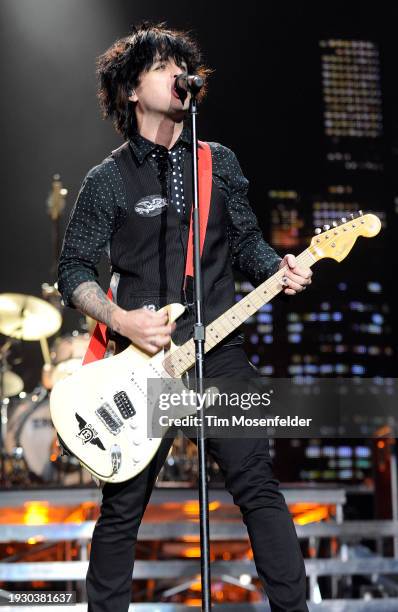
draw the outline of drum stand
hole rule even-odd
[[[7,357],[13,340],[8,339],[0,349],[0,459],[1,463],[0,468],[0,486],[4,486],[5,482],[5,461],[6,457],[5,448],[5,439],[7,430],[8,412],[8,406],[5,395],[4,390],[5,389],[4,382],[5,373],[8,369]]]
[[[9,369],[7,359],[9,350],[13,342],[14,341],[9,339],[5,343],[0,349],[0,400],[2,405],[5,398],[4,389],[4,380],[5,372]],[[1,441],[2,447],[4,441],[3,430],[3,426],[6,422],[4,424],[3,418],[2,418],[1,421]],[[2,412],[2,416],[3,417],[3,410]]]

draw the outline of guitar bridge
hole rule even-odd
[[[123,425],[122,421],[119,418],[108,403],[103,403],[96,411],[97,415],[111,433],[115,435],[119,433]]]
[[[123,419],[127,419],[133,417],[136,413],[136,412],[132,403],[126,392],[122,391],[115,394],[113,398],[116,405]]]

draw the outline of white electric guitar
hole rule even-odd
[[[148,379],[180,379],[195,364],[195,347],[192,339],[180,346],[172,344],[167,352],[162,349],[155,355],[150,355],[132,345],[118,355],[83,366],[69,377],[60,381],[55,385],[50,398],[50,407],[53,423],[64,446],[99,480],[113,483],[125,481],[135,476],[147,466],[160,446],[163,437],[148,437],[148,410],[155,409],[148,397],[147,384]],[[331,258],[339,262],[347,256],[359,236],[370,237],[377,235],[381,227],[380,219],[372,214],[360,214],[348,221],[343,218],[341,225],[324,226],[325,231],[316,233],[309,247],[297,257],[297,264],[308,268],[320,259]],[[283,288],[281,281],[285,271],[281,269],[211,323],[205,327],[205,352],[209,351],[280,292]],[[174,321],[185,311],[181,304],[172,304],[164,307],[168,312],[170,322]],[[194,412],[189,407],[185,413]]]

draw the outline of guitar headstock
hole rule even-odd
[[[381,228],[381,223],[379,218],[373,214],[364,214],[360,210],[357,217],[352,213],[349,220],[343,217],[340,224],[334,221],[332,225],[323,225],[323,232],[319,227],[315,231],[315,235],[311,241],[309,249],[314,258],[317,260],[324,258],[331,258],[339,262],[343,260],[351,250],[358,237],[361,236],[368,238],[376,236],[379,232]]]

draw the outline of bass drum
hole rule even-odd
[[[77,485],[91,482],[91,475],[83,469],[75,458],[69,457],[60,457],[56,433],[51,420],[49,404],[49,394],[45,388],[39,387],[35,392],[20,400],[10,408],[5,439],[6,463],[6,477],[9,482],[28,486],[36,482],[70,485]]]

